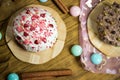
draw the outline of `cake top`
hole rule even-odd
[[[13,25],[13,30],[15,38],[19,44],[20,44],[28,51],[36,52],[44,50],[48,48],[51,48],[54,44],[56,41],[58,34],[57,29],[57,25],[55,20],[52,16],[48,11],[41,8],[35,7],[28,7],[26,8],[22,11],[14,18]]]

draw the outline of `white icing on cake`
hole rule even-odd
[[[41,8],[33,7],[29,7],[31,8],[27,8],[18,14],[18,16],[16,16],[13,22],[13,30],[15,38],[19,44],[20,44],[28,51],[37,52],[53,47],[54,43],[55,44],[58,34],[57,30],[57,26],[56,22],[52,16],[48,11]]]

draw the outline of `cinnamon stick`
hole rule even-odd
[[[72,74],[72,71],[69,69],[65,69],[67,70],[63,70],[51,71],[37,72],[36,72],[23,73],[21,74],[21,78],[24,80],[28,78],[32,78],[41,77],[56,77],[63,76],[67,76]]]
[[[43,80],[50,79],[54,79],[55,77],[50,76],[46,77],[48,76],[44,77],[38,77],[28,78],[24,78],[21,80]]]
[[[53,0],[56,4],[62,11],[64,13],[68,13],[70,11],[68,9],[62,1],[63,0]]]

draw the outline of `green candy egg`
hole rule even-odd
[[[19,80],[19,78],[18,74],[14,73],[10,73],[7,78],[7,80]]]
[[[94,53],[90,56],[92,57],[90,58],[92,63],[96,65],[101,64],[102,60],[102,55],[98,53]]]
[[[48,1],[49,0],[38,0],[43,3],[44,3]]]
[[[75,56],[80,56],[82,52],[82,49],[80,45],[73,45],[71,49],[71,53]]]

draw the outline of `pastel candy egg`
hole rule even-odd
[[[97,53],[93,53],[91,56],[91,62],[96,65],[100,64],[102,62],[102,58],[101,54]]]
[[[82,52],[82,49],[80,45],[73,45],[71,49],[71,53],[75,56],[80,56]]]
[[[38,0],[41,2],[47,2],[49,0]]]
[[[80,7],[76,6],[74,6],[70,8],[70,14],[75,17],[79,16],[80,14]]]
[[[15,73],[12,73],[8,75],[7,80],[19,80],[19,76]]]
[[[2,38],[2,33],[0,31],[0,41]]]

